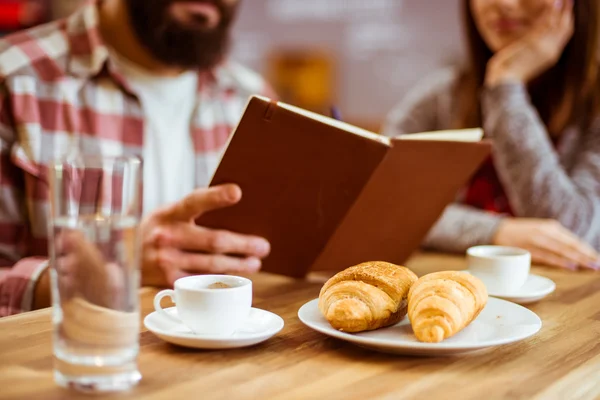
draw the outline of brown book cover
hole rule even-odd
[[[480,141],[483,132],[476,130],[409,135],[399,139],[392,139],[316,114],[285,104],[255,96],[251,98],[244,114],[224,153],[210,184],[237,183],[241,188],[244,196],[238,205],[202,215],[196,222],[203,226],[262,236],[271,241],[272,251],[263,264],[263,271],[301,278],[313,270],[340,270],[363,261],[378,260],[403,263],[418,246],[432,225],[490,152],[490,143]]]

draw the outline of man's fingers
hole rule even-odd
[[[165,275],[167,282],[168,286],[172,287],[177,280],[183,278],[198,275],[181,270],[177,269],[173,269],[166,272]]]
[[[270,245],[268,241],[259,237],[239,234],[222,230],[212,230],[196,226],[189,223],[181,223],[170,226],[166,226],[157,228],[151,233],[151,240],[156,248],[172,248],[192,252],[196,252],[222,254],[231,254],[243,256],[252,256],[263,258],[267,256],[270,252]]]
[[[55,240],[55,246],[56,250],[59,254],[63,254],[75,252],[81,247],[86,245],[86,240],[82,232],[74,230],[67,230],[58,235]]]
[[[204,254],[181,251],[173,249],[163,249],[155,252],[153,256],[155,264],[163,271],[167,284],[171,285],[178,279],[184,277],[193,275],[206,274],[249,273],[254,273],[260,270],[261,266],[261,260],[255,257],[239,258],[233,256]]]
[[[71,275],[71,276],[76,275],[78,268],[79,263],[78,258],[75,254],[71,253],[70,254],[64,255],[57,257],[56,261],[55,268],[58,274],[58,275],[62,276]]]
[[[200,227],[188,225],[182,228],[175,244],[179,248],[183,250],[216,254],[232,254],[244,256],[253,256],[263,258],[269,254],[270,250],[270,245],[268,241],[262,238],[253,236],[239,234],[222,230],[212,230]]]
[[[266,257],[270,252],[270,245],[268,241],[262,238],[238,234],[226,231],[216,230],[210,230],[202,228],[197,229],[198,234],[194,235],[194,238],[189,238],[190,245],[194,247],[192,250],[201,251],[208,253],[221,254],[232,254],[244,256],[252,256],[260,258]]]
[[[242,194],[239,186],[229,184],[204,189],[198,189],[193,192],[180,201],[168,207],[164,212],[165,216],[172,219],[182,221],[190,221],[204,213],[217,209],[233,205],[240,201]]]
[[[259,271],[262,265],[261,260],[255,257],[240,258],[223,255],[213,255],[181,252],[177,259],[178,265],[180,269],[188,273],[193,273],[197,274],[208,273],[222,274],[229,273],[254,273]]]

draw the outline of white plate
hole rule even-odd
[[[195,334],[186,326],[182,324],[178,324],[162,316],[156,312],[149,314],[144,320],[145,327],[160,338],[170,343],[180,346],[201,349],[227,349],[251,346],[265,341],[281,331],[284,326],[284,322],[282,318],[275,314],[261,309],[252,308],[249,317],[242,327],[232,335],[228,336],[204,336]],[[176,307],[164,309],[169,313],[176,316],[177,312]]]
[[[489,295],[495,297],[500,298],[521,304],[529,304],[540,300],[554,292],[556,288],[556,284],[551,279],[538,275],[530,274],[524,285],[519,289],[510,293],[494,293],[490,292]]]
[[[486,306],[475,321],[456,335],[440,343],[424,343],[417,341],[407,317],[395,326],[373,331],[354,334],[346,333],[335,330],[322,315],[318,308],[318,299],[309,302],[300,308],[298,315],[301,321],[309,327],[321,333],[371,349],[394,354],[429,356],[439,356],[464,353],[520,341],[537,333],[542,328],[542,321],[535,313],[519,305],[496,298],[489,298]]]

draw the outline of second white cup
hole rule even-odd
[[[218,275],[202,275],[182,278],[176,281],[173,290],[164,290],[156,295],[154,301],[154,307],[157,312],[175,322],[182,323],[187,326],[196,334],[225,336],[233,334],[244,322],[249,316],[252,304],[252,282],[248,279],[242,277]],[[161,300],[165,297],[171,297],[176,306],[179,318],[165,311],[161,306]]]
[[[529,252],[523,249],[511,247],[497,246],[476,246],[467,250],[468,272],[477,277],[485,284],[488,291],[492,294],[504,294],[514,292],[523,286],[527,280],[530,272],[531,262],[531,256]]]

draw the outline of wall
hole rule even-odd
[[[268,73],[266,61],[271,53],[279,49],[321,49],[331,54],[336,62],[335,84],[338,104],[348,119],[370,127],[377,126],[391,108],[415,82],[441,66],[460,63],[464,53],[462,42],[458,0],[246,0],[242,4],[242,8],[235,32],[234,57],[262,73]]]

